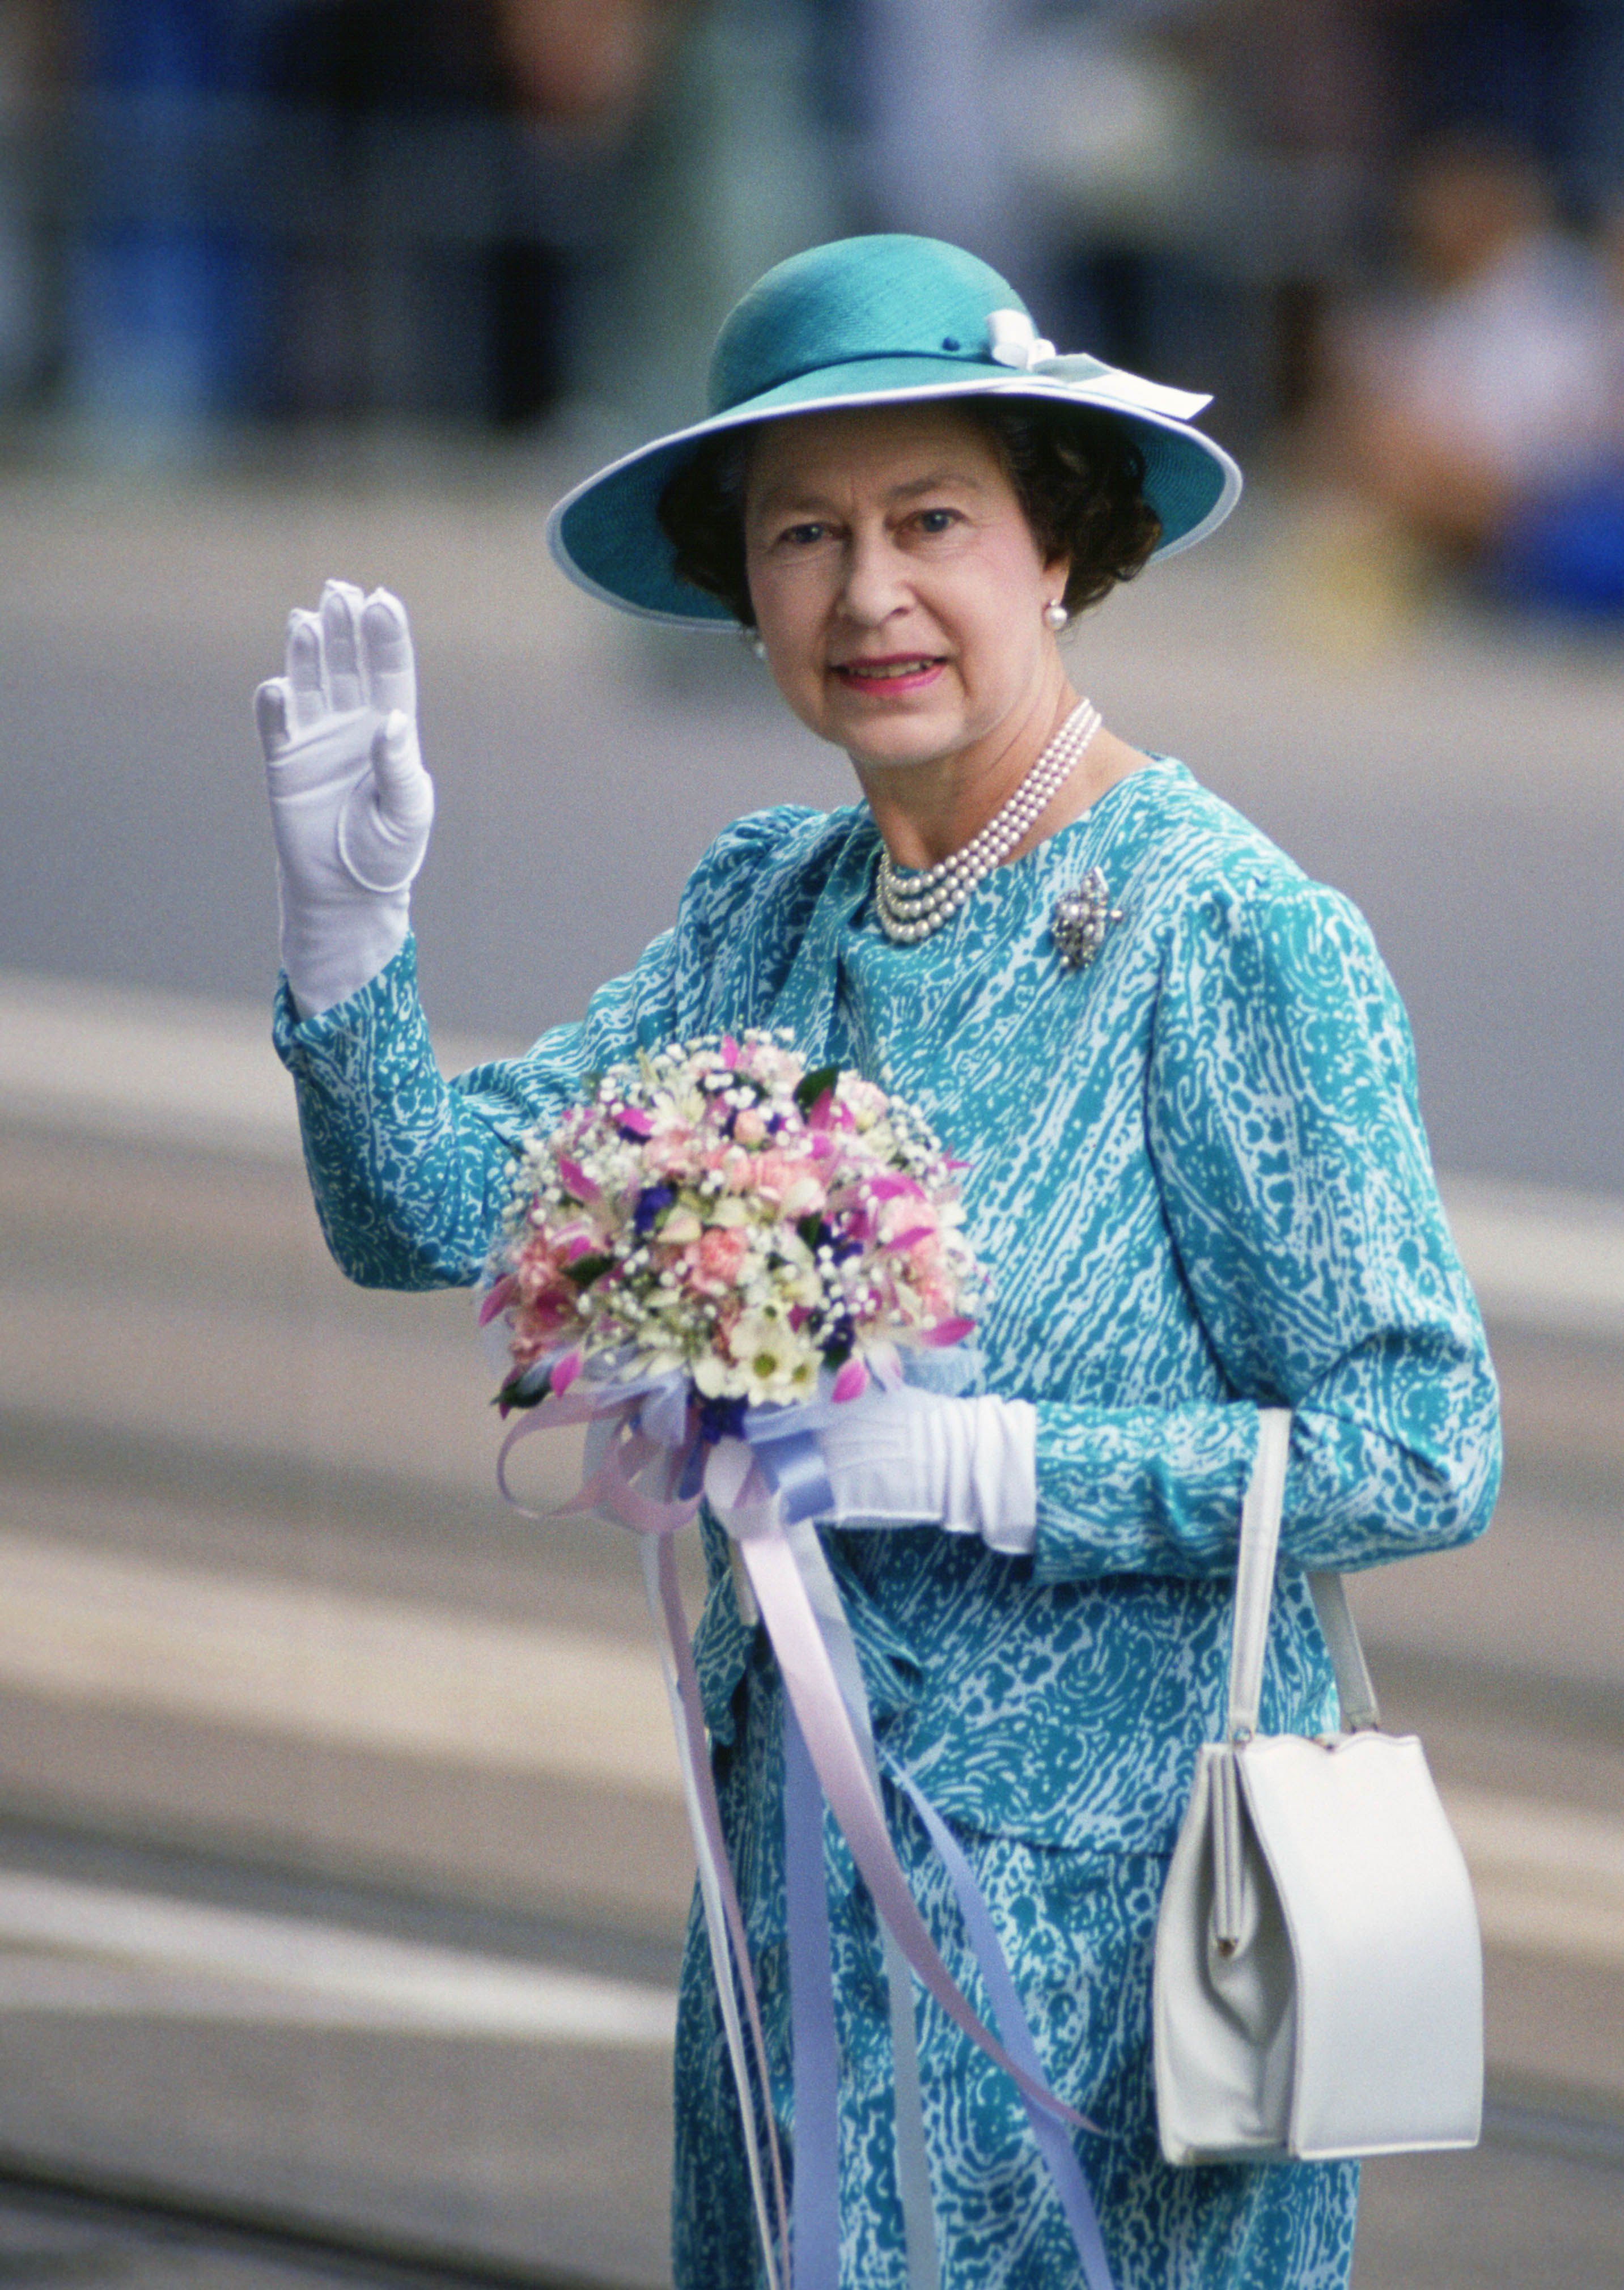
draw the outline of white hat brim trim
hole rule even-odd
[[[1171,409],[1177,400],[1196,411],[1211,397],[1173,390],[1114,369],[1085,380],[1075,382],[1036,372],[1011,372],[1009,376],[859,393],[842,393],[761,411],[735,409],[636,448],[574,486],[551,510],[544,531],[549,553],[572,584],[622,613],[660,625],[724,635],[739,633],[743,624],[733,619],[684,614],[634,603],[596,581],[575,562],[562,541],[563,522],[575,502],[606,481],[660,452],[737,427],[864,405],[971,396],[1012,395],[1122,412],[1176,436],[1193,437],[1223,470],[1223,486],[1213,506],[1195,527],[1154,550],[1149,562],[1157,563],[1198,544],[1228,516],[1241,496],[1244,478],[1232,456]],[[1143,396],[1132,398],[1126,385],[1134,385]],[[1143,402],[1154,395],[1159,404]]]

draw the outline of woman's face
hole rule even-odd
[[[1063,677],[1042,610],[1064,590],[1065,562],[1044,563],[994,444],[967,415],[948,404],[923,404],[806,415],[764,424],[752,441],[745,497],[747,567],[757,625],[776,683],[792,710],[814,732],[845,749],[858,766],[882,769],[940,762],[983,747],[993,755],[1033,716],[1051,707]]]

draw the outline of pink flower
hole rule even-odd
[[[484,1326],[506,1308],[516,1297],[518,1285],[511,1274],[503,1277],[495,1283],[482,1301],[478,1314],[478,1325]]]
[[[604,1253],[609,1245],[600,1229],[578,1219],[556,1232],[532,1232],[518,1252],[512,1273],[513,1292],[524,1308],[556,1317],[571,1311],[579,1291],[568,1277],[568,1267],[588,1254]]]
[[[516,1310],[509,1349],[516,1365],[527,1366],[552,1349],[566,1328],[577,1325],[572,1300],[560,1295]]]
[[[521,1312],[509,1343],[509,1354],[515,1367],[521,1369],[530,1366],[549,1346],[549,1341],[538,1330],[527,1329],[524,1323],[531,1316]]]
[[[699,1172],[702,1163],[691,1133],[684,1132],[652,1141],[644,1157],[650,1181],[672,1183],[679,1186],[691,1181]]]
[[[727,1293],[735,1284],[748,1250],[747,1234],[740,1228],[708,1228],[698,1242],[684,1252],[685,1260],[692,1268],[692,1285],[703,1294],[719,1295]]]
[[[811,1174],[807,1162],[799,1156],[779,1150],[770,1150],[760,1156],[754,1167],[754,1189],[770,1201],[781,1202],[793,1187],[804,1176]]]
[[[936,1233],[938,1221],[936,1208],[926,1199],[902,1197],[885,1200],[877,1220],[879,1236],[884,1245],[908,1251]]]
[[[914,1179],[900,1173],[884,1173],[868,1180],[868,1191],[873,1199],[884,1202],[903,1197],[923,1202],[924,1197],[922,1189]]]
[[[601,1197],[599,1189],[573,1159],[560,1153],[556,1164],[560,1179],[567,1189],[576,1199],[588,1204],[595,1203]]]
[[[868,1371],[860,1358],[854,1356],[844,1364],[836,1377],[832,1389],[832,1397],[836,1402],[844,1403],[858,1397],[869,1387]]]
[[[906,1261],[908,1275],[920,1290],[939,1287],[943,1281],[946,1269],[939,1237],[933,1233],[916,1240],[907,1246]]]
[[[520,1258],[514,1276],[515,1292],[522,1306],[532,1308],[547,1294],[561,1285],[562,1265],[551,1249],[543,1245],[526,1248]]]
[[[600,1228],[583,1220],[577,1220],[561,1229],[552,1236],[552,1249],[560,1265],[567,1265],[585,1255],[604,1253],[609,1245],[606,1237]]]

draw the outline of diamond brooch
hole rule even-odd
[[[1122,919],[1122,909],[1112,907],[1107,880],[1099,867],[1090,869],[1076,886],[1060,895],[1052,909],[1051,930],[1062,964],[1068,969],[1080,970],[1089,966],[1100,950],[1109,926]]]

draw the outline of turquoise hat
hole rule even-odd
[[[646,619],[702,630],[738,626],[725,603],[677,578],[656,506],[668,479],[703,439],[736,427],[816,411],[968,396],[1010,396],[1107,412],[1131,429],[1146,459],[1145,494],[1163,523],[1157,557],[1193,546],[1227,516],[1241,492],[1241,473],[1228,454],[1189,425],[1210,398],[1164,387],[1087,356],[1057,356],[1008,283],[978,258],[941,241],[900,234],[836,240],[780,262],[748,292],[724,324],[712,360],[708,418],[620,459],[569,492],[549,516],[547,539],[555,558],[572,581],[607,602]]]

